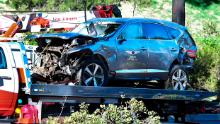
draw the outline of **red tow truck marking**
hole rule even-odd
[[[4,98],[0,100],[0,116],[8,116],[12,115],[13,111],[14,112],[16,104],[16,102],[18,95],[19,94],[7,91],[0,90],[0,96]],[[13,98],[14,99],[9,99],[9,98]],[[10,103],[12,104],[9,104]]]

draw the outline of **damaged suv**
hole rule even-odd
[[[164,82],[166,88],[170,88],[176,90],[185,90],[189,85],[188,70],[192,69],[193,63],[195,59],[197,49],[194,41],[185,27],[171,22],[160,20],[148,19],[110,18],[104,19],[98,18],[100,19],[93,19],[81,24],[71,32],[67,33],[47,34],[43,34],[36,37],[35,38],[38,43],[37,53],[39,54],[38,65],[33,67],[32,72],[33,80],[37,81],[65,83],[71,82],[89,86],[105,86],[108,82],[109,79],[136,80],[156,80],[160,82]]]

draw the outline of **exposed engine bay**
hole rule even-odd
[[[34,61],[35,65],[31,68],[33,84],[34,83],[38,81],[39,81],[47,83],[53,82],[54,83],[58,82],[60,83],[75,82],[76,78],[75,77],[78,70],[78,67],[80,60],[83,56],[83,54],[79,55],[68,55],[67,52],[70,48],[77,47],[75,46],[82,45],[91,44],[95,42],[95,38],[94,38],[87,36],[78,36],[68,39],[63,39],[59,37],[41,37],[36,39],[38,46],[36,50],[36,52],[38,56],[37,60]]]

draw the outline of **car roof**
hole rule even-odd
[[[177,28],[182,30],[186,30],[186,27],[183,26],[176,23],[164,20],[155,19],[147,18],[96,18],[88,20],[88,22],[110,22],[123,23],[138,22],[142,22],[155,23],[159,23],[173,28]]]

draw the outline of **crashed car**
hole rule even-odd
[[[189,82],[188,72],[192,69],[196,54],[197,49],[194,41],[185,27],[171,22],[161,20],[134,18],[99,18],[93,19],[81,24],[71,32],[66,33],[44,34],[34,37],[38,43],[37,53],[38,53],[40,57],[38,66],[34,66],[32,70],[34,80],[38,81],[63,83],[74,82],[82,85],[91,86],[105,86],[108,82],[109,79],[132,80],[156,80],[165,84],[165,87],[177,90],[185,90],[190,85]]]

